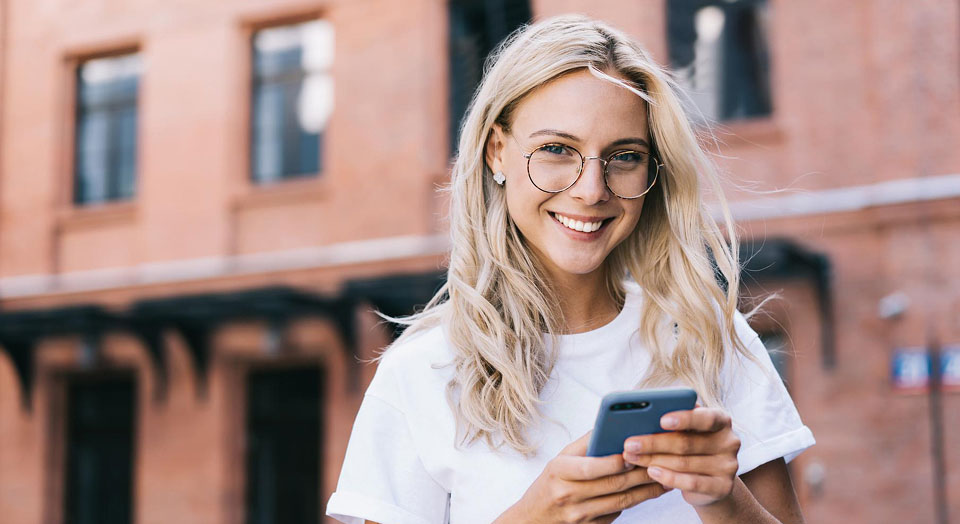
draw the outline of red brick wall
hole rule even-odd
[[[191,2],[86,2],[7,0],[3,14],[0,101],[0,279],[142,265],[327,246],[356,240],[443,232],[442,201],[434,196],[434,184],[444,179],[448,163],[445,4],[440,0],[386,1],[207,0]],[[820,366],[820,323],[810,284],[790,280],[749,287],[751,294],[782,289],[783,299],[768,306],[790,341],[790,392],[819,442],[792,465],[808,522],[933,522],[932,468],[927,399],[895,393],[890,385],[889,364],[893,347],[923,345],[931,325],[943,342],[960,342],[960,202],[957,198],[836,213],[760,220],[743,224],[745,237],[786,236],[831,258],[838,364],[830,371]],[[758,121],[729,123],[717,128],[733,201],[766,196],[732,186],[755,181],[754,189],[788,189],[784,195],[905,178],[960,174],[960,11],[951,0],[858,0],[846,2],[772,0],[771,38],[774,114]],[[147,402],[153,382],[138,342],[120,337],[109,341],[110,362],[139,370],[141,391],[136,483],[137,522],[236,523],[242,516],[238,386],[246,368],[273,362],[249,344],[263,336],[259,325],[236,325],[219,335],[207,400],[197,399],[186,353],[174,336],[169,398],[159,406]],[[248,183],[249,36],[261,24],[313,15],[329,19],[335,27],[335,109],[326,137],[322,176],[263,188]],[[72,65],[84,56],[137,46],[145,59],[140,96],[138,195],[135,202],[78,210],[71,207]],[[75,343],[52,339],[41,348],[33,412],[23,412],[10,360],[0,355],[0,514],[4,523],[58,522],[57,369],[76,369]],[[261,273],[232,273],[177,281],[0,298],[2,309],[35,308],[90,302],[119,307],[144,297],[237,289],[279,282],[334,293],[345,279],[437,269],[443,253],[426,252],[421,256],[345,263]],[[348,364],[339,337],[320,320],[298,330],[299,349],[284,359],[323,362],[330,378],[325,441],[324,501],[333,488],[360,394],[343,383]],[[577,10],[615,22],[666,60],[663,0],[621,1],[532,1],[537,17]],[[960,459],[955,442],[960,434],[960,395],[950,392],[944,400],[950,516],[960,518]],[[900,319],[878,319],[877,300],[894,291],[907,292],[912,304]],[[359,341],[367,357],[387,340],[368,315]],[[804,480],[817,462],[826,468],[821,492]],[[374,368],[367,366],[360,375],[365,384]]]

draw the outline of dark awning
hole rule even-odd
[[[107,332],[126,332],[137,336],[148,353],[157,381],[156,400],[165,397],[168,373],[162,334],[172,330],[182,337],[191,356],[200,394],[205,394],[211,355],[211,337],[218,327],[233,321],[260,320],[281,328],[293,319],[316,316],[332,319],[348,351],[348,362],[356,363],[355,313],[359,304],[371,305],[380,312],[395,316],[410,314],[418,306],[426,303],[443,283],[444,273],[432,272],[425,274],[399,275],[347,281],[340,292],[331,296],[286,286],[275,286],[235,291],[184,295],[140,300],[121,310],[109,310],[100,305],[90,304],[49,309],[5,312],[0,313],[0,348],[9,354],[19,380],[25,407],[29,409],[34,378],[35,349],[42,338],[61,336],[80,336],[95,354],[100,350],[99,338]],[[355,387],[358,379],[356,366],[350,366],[348,382]]]
[[[98,305],[77,305],[43,310],[17,311],[0,313],[0,349],[5,349],[10,357],[21,386],[23,403],[28,409],[31,403],[31,395],[34,378],[34,349],[41,338],[64,336],[82,336],[89,340],[96,340],[106,331],[117,328],[123,321]],[[99,344],[93,343],[90,348],[94,352],[99,351]]]

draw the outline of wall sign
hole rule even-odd
[[[918,347],[894,349],[891,364],[892,385],[895,391],[903,393],[924,393],[928,391],[932,367],[931,357],[927,348]],[[947,391],[960,391],[960,345],[948,345],[941,348],[940,357],[940,370],[942,390]]]
[[[942,386],[944,390],[951,391],[960,391],[960,345],[946,346],[941,354],[941,368]]]

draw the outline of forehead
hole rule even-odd
[[[541,129],[561,130],[579,137],[588,142],[593,141],[613,140],[627,136],[647,136],[646,102],[636,94],[625,88],[609,81],[595,76],[586,70],[580,70],[554,79],[531,92],[518,104],[512,126],[514,131],[523,137]]]

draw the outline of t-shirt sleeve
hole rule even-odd
[[[354,423],[336,491],[331,497],[326,508],[327,515],[347,524],[363,524],[365,519],[384,524],[438,524],[446,521],[447,491],[426,471],[408,427],[408,418],[398,405],[397,397],[391,394],[387,371],[382,364],[366,394]]]
[[[734,353],[724,366],[724,404],[733,421],[733,430],[741,440],[741,448],[738,455],[739,466],[738,476],[772,460],[783,457],[787,463],[815,443],[812,432],[804,425],[794,404],[757,333],[750,327],[743,315],[737,313],[735,321],[738,336],[758,363]]]

